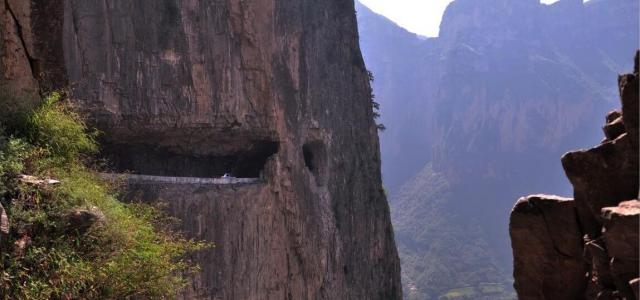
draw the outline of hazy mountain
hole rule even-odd
[[[443,17],[439,38],[424,38],[408,32],[362,5],[357,6],[361,46],[367,66],[375,75],[374,90],[382,112],[381,122],[388,128],[381,135],[383,178],[391,199],[392,215],[402,262],[404,291],[409,298],[434,299],[444,295],[450,297],[475,294],[472,298],[510,296],[511,256],[507,233],[507,214],[518,197],[535,192],[569,194],[570,187],[557,160],[563,152],[583,145],[597,143],[602,134],[596,120],[617,105],[615,75],[631,69],[630,58],[638,44],[638,0],[593,0],[583,4],[581,0],[562,0],[552,5],[544,5],[535,0],[457,0],[449,5]]]

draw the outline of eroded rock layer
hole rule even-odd
[[[91,122],[102,131],[103,154],[114,160],[113,170],[158,176],[218,176],[230,172],[232,176],[260,178],[252,185],[212,187],[195,184],[152,184],[131,181],[127,193],[149,201],[167,201],[170,212],[182,219],[184,231],[217,244],[214,249],[197,256],[203,270],[183,297],[203,299],[395,299],[401,297],[398,260],[386,199],[381,185],[379,147],[367,73],[359,49],[353,1],[200,0],[90,1],[85,0],[27,1],[2,0],[0,7],[0,38],[1,83],[15,89],[44,90],[69,86],[72,98],[89,114]]]
[[[634,73],[619,76],[619,82],[622,110],[608,113],[603,130],[606,138],[598,145],[590,149],[570,152],[562,156],[562,164],[568,177],[574,188],[574,199],[566,199],[553,196],[535,195],[520,199],[511,212],[510,233],[514,258],[514,285],[520,299],[638,299],[639,249],[640,203],[637,199],[639,194],[638,131],[638,53],[636,53]]]

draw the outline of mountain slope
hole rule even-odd
[[[361,5],[357,6],[361,46],[367,66],[375,76],[373,87],[382,112],[381,122],[388,128],[381,136],[384,184],[391,195],[392,216],[401,255],[405,294],[418,299],[436,298],[452,291],[456,295],[482,292],[488,284],[498,283],[502,287],[487,290],[506,290],[501,295],[510,296],[511,260],[507,236],[507,217],[513,200],[523,194],[538,192],[569,194],[570,188],[556,159],[564,152],[588,142],[597,143],[601,131],[592,121],[614,107],[616,89],[615,74],[630,68],[628,57],[638,43],[637,33],[628,28],[638,28],[636,0],[604,0],[587,2],[564,0],[549,6],[533,1],[481,0],[456,0],[446,9],[439,38],[422,38],[407,32]],[[473,291],[458,289],[473,286]]]

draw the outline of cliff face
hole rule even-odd
[[[183,297],[209,299],[400,299],[399,263],[385,197],[381,185],[377,131],[373,118],[368,79],[359,49],[354,7],[350,1],[198,1],[194,0],[134,1],[4,1],[0,11],[3,43],[0,48],[3,82],[14,88],[42,88],[70,86],[71,95],[102,132],[103,154],[113,160],[113,172],[131,171],[139,174],[172,177],[218,177],[227,172],[238,177],[259,177],[258,183],[221,185],[184,181],[173,183],[128,179],[127,197],[151,201],[166,201],[170,212],[182,220],[184,230],[194,237],[213,241],[217,247],[196,257],[204,269]]]
[[[606,138],[598,145],[590,149],[570,152],[562,156],[562,165],[574,188],[574,199],[562,199],[554,196],[538,195],[521,198],[516,204],[511,214],[509,230],[513,247],[515,287],[521,299],[638,299],[639,255],[638,225],[640,221],[639,183],[638,144],[638,54],[636,54],[634,73],[619,76],[619,88],[622,105],[622,111],[613,111],[608,114],[603,129]]]

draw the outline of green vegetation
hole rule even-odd
[[[376,120],[380,118],[381,117],[380,112],[380,105],[379,103],[375,101],[375,95],[373,92],[372,85],[374,81],[374,76],[372,72],[371,71],[367,71],[367,73],[370,85],[369,86],[369,91],[371,103],[372,104],[374,120]],[[387,129],[386,128],[384,124],[380,123],[376,123],[376,126],[379,131],[383,131]]]
[[[497,293],[501,293],[505,292],[505,288],[504,288],[503,284],[497,283],[488,283],[484,284],[481,284],[479,288],[482,293],[484,294]]]
[[[187,259],[187,254],[201,250],[210,245],[186,239],[171,229],[174,222],[156,208],[143,204],[124,204],[116,199],[114,186],[100,180],[96,172],[87,167],[87,162],[97,149],[96,132],[89,132],[86,125],[68,101],[63,100],[60,94],[54,93],[42,101],[35,101],[28,97],[17,98],[5,92],[0,94],[0,192],[0,202],[7,213],[10,226],[8,233],[0,233],[0,298],[9,299],[119,299],[131,297],[154,298],[170,298],[185,286],[187,276],[197,271],[197,266]],[[19,178],[19,174],[33,175],[35,179],[56,178],[60,184],[35,183]]]
[[[452,289],[443,295],[438,298],[441,300],[448,300],[475,299],[491,299],[500,300],[515,299],[516,295],[508,292],[502,283],[485,283],[475,287],[470,286],[461,288]]]
[[[394,221],[395,237],[402,262],[402,270],[405,298],[409,300],[428,299],[472,299],[476,300],[489,299],[516,299],[512,286],[512,277],[501,268],[486,240],[486,234],[476,222],[468,217],[452,214],[451,201],[459,197],[455,193],[455,181],[450,177],[437,171],[431,164],[427,165],[403,186],[401,192],[395,195],[391,213]]]
[[[476,296],[476,292],[474,288],[472,287],[465,287],[463,288],[453,289],[448,292],[439,299],[466,299],[464,298],[470,299],[475,296]]]

